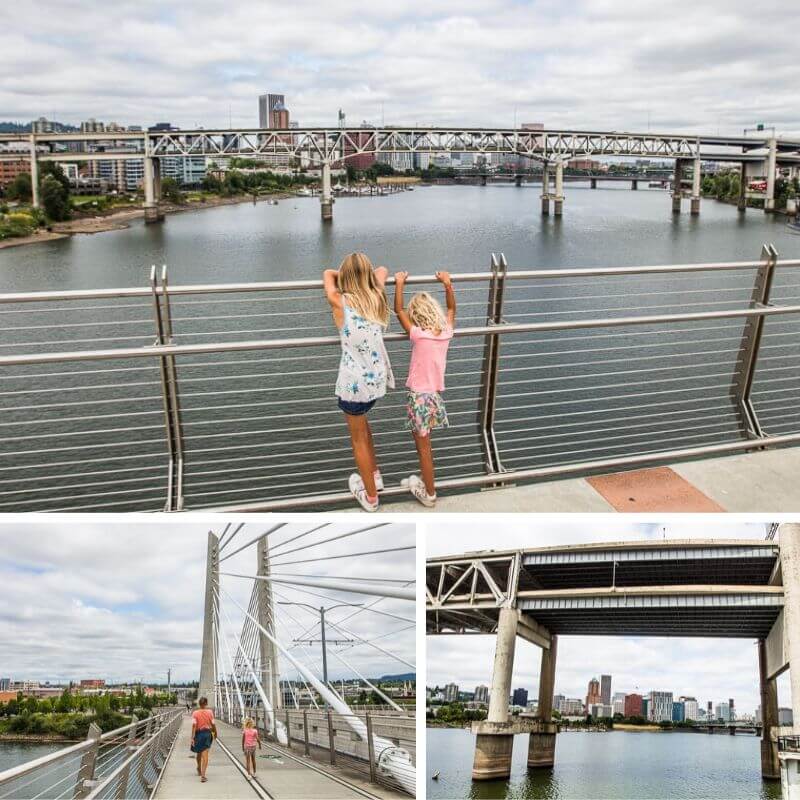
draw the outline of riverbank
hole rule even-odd
[[[68,744],[83,741],[83,739],[64,736],[56,734],[7,734],[0,734],[0,744],[5,743],[36,744]]]
[[[23,237],[18,237],[0,240],[0,249],[15,247],[30,244],[34,244],[66,238],[69,234],[52,231],[41,231],[29,236]]]

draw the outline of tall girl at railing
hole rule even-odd
[[[434,427],[448,427],[447,411],[441,394],[445,387],[444,382],[447,353],[452,336],[456,312],[455,296],[448,271],[440,271],[435,275],[445,288],[447,308],[446,314],[436,300],[427,292],[416,293],[411,299],[406,310],[403,300],[403,291],[408,272],[395,273],[395,312],[403,328],[409,336],[412,349],[407,382],[407,426],[412,432],[418,455],[422,477],[413,474],[401,482],[423,506],[434,507],[436,500],[434,466],[430,434]]]
[[[324,289],[340,334],[341,358],[335,389],[339,407],[345,414],[358,473],[351,474],[348,488],[365,511],[376,511],[378,507],[378,491],[383,490],[383,481],[376,461],[373,439],[367,416],[377,400],[386,394],[387,386],[394,389],[394,379],[382,335],[389,323],[390,311],[384,287],[389,271],[384,267],[375,268],[364,253],[353,253],[344,258],[338,270],[328,269],[323,274]]]

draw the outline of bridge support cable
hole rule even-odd
[[[327,561],[344,558],[350,558],[368,555],[373,555],[412,550],[414,550],[415,546],[402,546],[404,547],[389,548],[367,551],[326,556],[325,559]],[[320,558],[315,558],[283,562],[278,562],[273,566],[285,566],[303,563],[319,562]]]
[[[231,523],[226,524],[225,528],[220,536],[220,553],[226,547],[244,526],[246,524],[243,522],[239,524],[227,538],[224,537],[231,526]]]
[[[364,639],[351,631],[341,626],[341,623],[336,623],[330,622],[331,626],[346,635],[352,637],[357,640],[359,645],[367,645],[394,659],[416,670],[416,665],[400,656],[379,646],[374,643],[374,639],[370,640]],[[382,638],[385,636],[395,634],[405,630],[409,630],[416,626],[412,625],[375,638]]]
[[[407,751],[396,746],[387,739],[373,735],[371,739],[375,750],[375,757],[379,770],[387,774],[412,795],[416,795],[416,770]],[[262,632],[272,640],[281,652],[309,682],[330,706],[341,716],[343,720],[362,741],[370,741],[370,735],[366,725],[354,714],[343,700],[296,659],[278,640],[262,627]],[[226,598],[244,613],[248,613],[230,594],[222,590]]]
[[[233,681],[241,715],[244,717],[245,713],[245,705],[233,660],[227,640],[227,631],[223,629],[222,637],[223,648],[225,652],[226,660]]]
[[[385,598],[408,600],[414,602],[416,598],[416,591],[411,589],[394,588],[389,586],[363,587],[353,586],[346,582],[333,579],[327,581],[279,578],[272,575],[267,576],[261,575],[247,575],[236,573],[223,572],[219,574],[226,576],[280,584],[285,584],[289,586],[307,586],[349,593],[360,594]]]
[[[358,669],[353,666],[342,656],[336,650],[332,649],[330,653],[346,667],[354,673],[362,680],[378,695],[389,705],[397,711],[402,712],[403,710],[398,704],[365,677]]]
[[[275,551],[289,544],[313,533],[323,528],[327,527],[332,523],[323,523],[308,530],[288,539],[278,543],[271,548],[271,554],[274,555]]]
[[[269,528],[268,530],[261,533],[249,541],[232,552],[228,553],[220,559],[220,563],[226,560],[259,541],[262,537],[266,536],[287,525],[289,523],[277,523]]]

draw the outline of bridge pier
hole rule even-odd
[[[208,534],[205,592],[205,602],[200,674],[198,689],[198,699],[205,696],[212,710],[216,709],[216,697],[217,679],[216,664],[217,644],[216,629],[214,623],[217,607],[217,597],[219,590],[219,538],[210,530]]]
[[[518,612],[512,608],[502,608],[499,613],[495,647],[495,652],[487,718],[485,722],[478,724],[472,773],[472,780],[490,780],[510,777],[513,743],[513,735],[508,718],[509,703],[518,620]]]
[[[592,189],[596,189],[597,187],[597,179],[593,177],[593,178],[590,179],[590,188]]]
[[[675,162],[673,183],[672,204],[672,214],[681,214],[682,185],[683,171],[683,163],[681,159],[677,158]]]
[[[334,201],[332,193],[331,180],[331,168],[329,163],[325,162],[322,166],[321,173],[321,193],[320,197],[321,211],[321,217],[324,222],[332,221],[333,217],[333,205]]]
[[[555,182],[554,215],[558,217],[562,216],[563,212],[563,204],[564,200],[563,193],[563,170],[564,166],[562,161],[556,162]]]
[[[517,187],[521,187],[522,185],[522,176],[518,174],[518,175],[515,176],[515,186]]]
[[[144,191],[144,219],[146,224],[154,223],[163,219],[163,212],[161,212],[159,205],[161,190],[161,178],[160,161],[149,156],[145,156],[143,163],[144,165],[143,185]]]
[[[692,190],[690,212],[691,215],[696,216],[700,214],[701,171],[701,159],[695,158],[693,165],[693,169]]]
[[[631,190],[633,191],[637,191],[638,189],[638,180],[635,179],[631,181]]]
[[[557,649],[557,635],[552,635],[549,649],[542,649],[539,682],[538,705],[538,715],[541,722],[540,731],[529,733],[529,740],[527,762],[528,768],[550,768],[554,767],[557,729],[556,724],[552,722],[552,710],[554,692]]]
[[[776,172],[777,142],[775,138],[771,138],[769,142],[768,156],[765,162],[767,186],[766,191],[766,196],[764,204],[764,209],[765,213],[774,213],[775,209],[775,180]]]
[[[782,524],[779,531],[782,580],[784,589],[784,629],[786,633],[786,653],[789,670],[792,709],[793,713],[793,733],[800,736],[800,523]]]
[[[283,706],[278,667],[278,651],[275,643],[259,630],[259,647],[261,666],[261,682],[275,712]],[[275,636],[275,623],[274,603],[271,582],[260,580],[256,582],[257,602],[257,616],[260,625]],[[271,571],[268,541],[268,536],[264,535],[257,541],[257,576],[269,576]]]
[[[36,139],[35,134],[31,134],[30,139],[30,154],[31,178],[32,204],[33,208],[40,208],[39,179],[39,172],[37,155],[36,150]]]
[[[740,182],[739,193],[737,203],[737,209],[741,212],[746,211],[747,203],[746,197],[747,181],[747,169],[746,162],[742,162],[740,166]]]
[[[549,196],[550,180],[549,163],[544,161],[543,165],[542,184],[541,207],[541,213],[545,216],[549,215],[549,204],[550,194]]]

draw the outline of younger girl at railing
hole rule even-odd
[[[449,273],[441,270],[435,276],[443,285],[446,293],[447,311],[446,315],[437,301],[427,291],[414,294],[405,310],[403,300],[403,289],[408,273],[399,271],[395,276],[395,311],[403,328],[409,335],[412,349],[407,382],[407,425],[412,431],[418,454],[422,479],[413,474],[402,482],[422,505],[433,508],[436,500],[433,458],[429,432],[435,427],[447,427],[449,423],[444,402],[440,393],[444,390],[444,379],[448,347],[452,338],[456,311],[456,303]]]
[[[252,718],[245,719],[242,734],[242,746],[245,757],[247,773],[250,778],[254,778],[256,774],[256,762],[255,758],[256,748],[257,746],[260,750],[262,746],[259,733]]]
[[[324,291],[332,310],[334,321],[340,333],[341,357],[335,389],[339,407],[345,414],[358,473],[351,474],[348,488],[365,511],[376,511],[378,507],[378,492],[383,490],[383,481],[377,466],[371,430],[366,416],[377,400],[386,394],[387,386],[394,389],[394,379],[383,339],[383,333],[389,323],[390,313],[384,286],[389,271],[384,267],[374,268],[364,253],[352,253],[343,260],[338,270],[328,269],[323,274]]]

